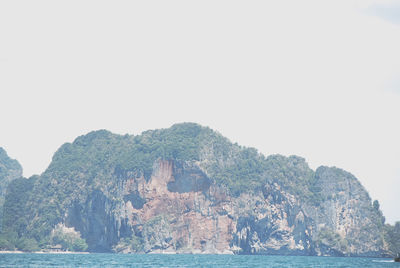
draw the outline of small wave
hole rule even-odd
[[[395,261],[393,260],[372,260],[372,262],[386,263],[390,263]]]

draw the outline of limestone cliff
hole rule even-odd
[[[343,256],[380,256],[386,251],[383,237],[384,220],[379,209],[374,208],[367,192],[355,177],[345,171],[335,168],[321,167],[314,171],[310,169],[303,158],[295,156],[286,157],[278,155],[265,157],[253,149],[233,144],[216,132],[195,124],[180,124],[164,130],[147,131],[137,136],[119,136],[106,131],[98,131],[79,137],[71,144],[64,144],[54,156],[49,168],[38,178],[31,182],[33,186],[24,205],[28,212],[24,216],[27,227],[20,235],[32,237],[38,241],[43,241],[61,224],[79,234],[87,241],[89,251],[98,252],[190,253],[264,254],[328,255]]]
[[[82,233],[93,251],[107,251],[111,249],[117,252],[175,253],[219,253],[317,255],[353,255],[380,256],[384,250],[379,223],[374,222],[376,216],[367,193],[355,178],[346,172],[333,168],[322,167],[317,170],[316,175],[325,200],[317,206],[308,205],[282,189],[278,183],[265,184],[261,192],[244,193],[237,197],[231,197],[225,188],[214,184],[196,164],[181,163],[171,160],[158,160],[154,163],[153,172],[149,180],[134,173],[119,178],[118,191],[111,196],[106,196],[103,192],[96,190],[90,194],[83,204],[76,204],[69,209],[65,219],[66,223]]]
[[[361,255],[370,256],[383,254],[384,245],[382,228],[384,223],[384,219],[379,211],[371,206],[372,202],[366,190],[354,176],[347,172],[337,168],[320,167],[315,171],[316,182],[321,186],[321,194],[324,200],[319,206],[311,207],[306,208],[309,214],[314,219],[315,230],[313,238],[318,244],[317,252],[320,254],[329,254],[329,252],[336,252],[336,254]]]

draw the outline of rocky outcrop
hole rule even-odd
[[[312,220],[306,216],[299,202],[291,195],[283,191],[275,182],[274,184],[265,186],[263,190],[263,195],[256,196],[252,195],[243,196],[239,200],[237,215],[238,222],[234,240],[234,244],[241,249],[238,252],[246,254],[310,255],[313,254],[312,241],[311,237],[312,233]]]
[[[349,256],[382,256],[387,248],[384,239],[384,219],[378,205],[373,205],[368,193],[353,175],[337,168],[321,167],[313,172],[303,158],[295,156],[286,157],[278,155],[265,157],[253,148],[245,148],[231,142],[214,131],[192,123],[175,125],[168,129],[148,131],[136,136],[116,135],[104,130],[92,132],[62,146],[54,156],[51,164],[41,176],[33,179],[19,181],[9,198],[9,230],[15,230],[14,220],[23,223],[18,229],[18,236],[33,239],[38,243],[46,240],[58,226],[69,228],[84,238],[90,252],[259,254]],[[22,189],[29,189],[29,194],[22,202],[18,195]],[[15,211],[21,206],[27,211],[16,216],[11,212]]]
[[[83,234],[92,250],[97,251],[111,250],[113,244],[118,251],[129,252],[170,252],[193,253],[231,253],[230,249],[235,223],[226,211],[226,205],[230,203],[229,196],[220,192],[197,166],[160,160],[154,164],[154,171],[150,179],[146,180],[143,176],[135,178],[135,174],[130,174],[120,182],[119,196],[107,197],[102,192],[97,192],[90,196],[84,205],[76,204],[70,210],[67,217],[67,225],[71,226]],[[134,247],[132,239],[140,239],[140,247]],[[122,244],[118,245],[117,241],[121,240]]]
[[[346,171],[336,168],[323,167],[318,168],[315,175],[316,181],[320,188],[320,194],[323,201],[317,206],[306,206],[307,212],[314,221],[314,229],[313,238],[317,243],[317,253],[320,255],[331,255],[330,251],[337,252],[337,254],[364,256],[379,256],[383,254],[384,245],[383,244],[382,232],[384,221],[379,212],[373,208],[371,199],[365,189],[355,177]]]
[[[84,204],[75,204],[70,208],[66,218],[66,225],[73,227],[83,235],[89,245],[89,250],[99,252],[113,251],[122,252],[170,253],[257,254],[304,255],[355,255],[376,256],[382,254],[383,250],[382,240],[378,237],[380,227],[374,220],[374,212],[371,208],[371,201],[366,191],[352,175],[335,168],[322,167],[317,170],[316,176],[324,200],[317,207],[302,202],[293,195],[284,191],[278,183],[265,184],[261,192],[245,193],[233,198],[223,187],[216,185],[195,163],[185,163],[169,160],[157,160],[153,167],[153,173],[148,180],[134,173],[127,174],[124,178],[119,177],[118,196],[107,196],[102,192],[97,190],[90,194]]]

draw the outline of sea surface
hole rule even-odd
[[[332,257],[287,256],[260,256],[238,255],[164,255],[149,254],[147,255],[123,254],[0,254],[0,267],[363,267],[400,267],[400,263],[396,263],[389,259],[374,258]]]

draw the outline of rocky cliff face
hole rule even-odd
[[[100,191],[95,191],[90,194],[83,204],[76,204],[69,209],[65,219],[66,223],[80,232],[90,245],[90,250],[101,251],[163,253],[229,253],[252,254],[330,255],[340,256],[351,255],[378,256],[384,252],[383,242],[379,235],[381,226],[374,221],[376,217],[367,193],[357,180],[351,175],[335,168],[320,167],[316,174],[324,200],[317,207],[303,203],[293,195],[288,193],[277,183],[266,184],[260,192],[243,194],[238,197],[231,197],[223,187],[214,184],[196,164],[181,163],[170,160],[158,160],[154,163],[153,172],[149,180],[135,174],[128,174],[119,181],[117,195],[107,196]]]
[[[354,176],[347,172],[337,168],[320,167],[315,171],[316,182],[321,186],[321,194],[324,200],[319,206],[306,208],[312,218],[313,218],[316,229],[314,235],[314,239],[322,246],[317,249],[318,254],[328,254],[333,251],[337,254],[360,255],[371,256],[383,254],[383,243],[382,230],[384,219],[378,210],[374,209],[371,205],[372,201],[364,187],[360,183]],[[329,252],[324,252],[324,247]]]
[[[230,244],[235,226],[234,222],[226,211],[232,209],[231,198],[214,185],[212,185],[211,181],[197,166],[165,160],[157,160],[154,164],[154,171],[148,180],[134,173],[129,173],[121,177],[115,177],[119,182],[112,196],[97,190],[93,191],[83,203],[75,202],[68,211],[65,218],[67,225],[73,227],[81,233],[88,242],[91,250],[96,251],[108,251],[112,249],[119,252],[141,252],[224,253],[230,252]]]
[[[73,144],[66,144],[56,153],[50,166],[40,177],[32,181],[34,185],[24,206],[29,210],[24,220],[27,224],[24,235],[43,240],[59,224],[71,228],[85,238],[90,252],[192,253],[263,254],[325,255],[346,256],[381,256],[385,250],[383,238],[384,220],[379,209],[374,208],[368,194],[355,177],[345,171],[335,168],[321,167],[314,171],[310,169],[304,159],[295,156],[285,157],[277,155],[266,158],[255,150],[236,145],[209,129],[193,124],[181,124],[166,130],[150,131],[138,136],[118,136],[105,131],[93,132],[76,139]]]

